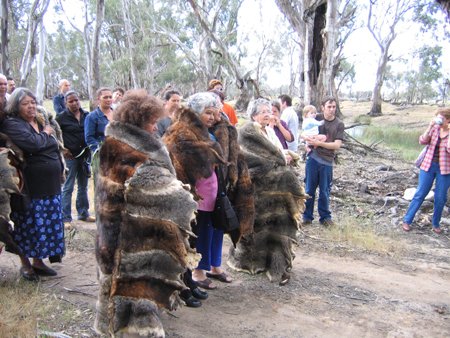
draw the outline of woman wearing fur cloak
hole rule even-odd
[[[242,210],[247,206],[248,210],[246,216],[242,216],[240,228],[232,237],[235,242],[239,240],[241,234],[251,231],[253,201],[251,196],[250,183],[245,177],[246,169],[244,164],[240,164],[240,174],[237,169],[238,161],[238,155],[237,142],[229,151],[230,140],[225,140],[228,136],[229,131],[224,126],[223,137],[219,137],[224,145],[228,145],[225,155],[219,143],[215,141],[216,137],[208,132],[208,128],[212,127],[214,115],[218,110],[218,105],[215,96],[210,93],[198,93],[189,97],[188,108],[182,107],[174,123],[165,134],[164,139],[174,164],[178,177],[182,182],[190,185],[191,191],[200,204],[197,220],[197,232],[198,238],[196,244],[197,251],[202,255],[202,259],[198,267],[194,270],[193,277],[199,287],[213,289],[218,286],[208,278],[213,278],[226,282],[231,282],[231,278],[221,268],[221,253],[223,241],[223,231],[215,229],[211,226],[210,214],[214,209],[218,186],[217,177],[214,168],[220,164],[229,164],[224,159],[228,159],[229,155],[233,153],[233,171],[231,175],[235,194],[239,192],[234,201],[242,204],[236,207]],[[206,275],[207,270],[212,272]]]
[[[281,285],[287,283],[290,277],[288,272],[292,267],[292,261],[295,256],[292,246],[296,239],[296,233],[304,210],[306,195],[294,170],[287,164],[286,157],[282,149],[273,144],[262,130],[262,126],[257,122],[249,122],[240,129],[238,140],[248,166],[255,199],[255,219],[253,233],[244,237],[248,240],[242,241],[235,247],[230,249],[230,258],[228,263],[232,268],[252,274],[265,271],[271,281],[279,281]],[[249,105],[248,111],[252,121],[258,120],[257,115],[262,114],[270,115],[270,102],[264,99],[257,99]]]
[[[198,205],[193,199],[187,187],[176,179],[175,171],[164,143],[155,133],[157,129],[156,123],[163,114],[163,105],[160,100],[147,94],[145,90],[133,90],[126,93],[114,114],[114,120],[109,123],[106,129],[106,138],[100,150],[100,167],[97,190],[98,198],[98,216],[97,223],[96,256],[99,267],[100,290],[96,307],[97,311],[95,323],[96,332],[113,336],[119,332],[125,332],[124,337],[164,337],[164,330],[159,318],[159,309],[164,307],[170,310],[176,309],[181,303],[178,292],[187,288],[179,278],[187,269],[197,266],[200,256],[189,248],[188,238],[191,231],[190,224]]]

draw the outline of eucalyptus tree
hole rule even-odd
[[[20,80],[20,86],[25,87],[27,86],[28,79],[31,73],[31,68],[36,56],[36,38],[37,28],[40,23],[43,29],[42,19],[48,8],[50,0],[34,0],[29,12],[28,16],[27,39],[24,51],[20,68],[21,79]]]
[[[0,27],[1,32],[0,33],[0,45],[1,67],[1,73],[7,76],[10,74],[9,59],[9,50],[8,29],[9,13],[8,0],[1,0],[0,15],[1,20]]]
[[[354,1],[349,0],[345,1],[339,0],[275,0],[281,12],[282,12],[298,35],[301,52],[300,59],[302,60],[299,71],[300,75],[300,85],[299,96],[301,105],[312,104],[319,107],[323,96],[336,94],[334,83],[334,77],[336,72],[334,70],[335,60],[334,55],[337,46],[339,29],[350,21],[355,16]]]
[[[70,18],[64,8],[62,0],[59,0],[60,7],[69,23],[78,33],[82,35],[86,45],[87,74],[86,78],[90,99],[90,110],[94,109],[96,106],[96,98],[94,97],[97,89],[101,87],[100,60],[100,35],[103,22],[105,7],[105,0],[95,0],[95,11],[90,11],[90,4],[89,0],[82,0],[84,23],[82,28],[78,27],[74,20]]]

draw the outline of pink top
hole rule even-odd
[[[439,136],[439,127],[435,126],[431,131],[431,137],[423,138],[422,134],[419,139],[420,144],[424,145],[428,144],[428,149],[424,159],[420,168],[425,171],[429,170],[432,162],[436,146]],[[439,164],[440,174],[445,175],[450,174],[450,149],[447,148],[448,134],[441,140],[439,151]]]
[[[205,178],[198,180],[196,185],[197,191],[204,199],[199,201],[199,210],[203,211],[210,212],[214,210],[216,200],[218,191],[218,183],[217,176],[214,170],[213,173],[209,178]]]

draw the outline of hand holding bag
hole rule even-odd
[[[234,230],[239,228],[239,220],[236,212],[233,206],[229,200],[227,194],[226,184],[221,168],[216,168],[216,173],[218,180],[218,194],[217,196],[214,210],[211,214],[211,220],[213,228],[227,232]]]

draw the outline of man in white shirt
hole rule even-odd
[[[298,149],[299,129],[299,118],[297,112],[293,109],[292,104],[292,100],[290,96],[284,94],[279,96],[282,112],[280,119],[286,122],[289,128],[294,136],[294,140],[291,142],[287,142],[288,149],[296,153],[297,153]]]

